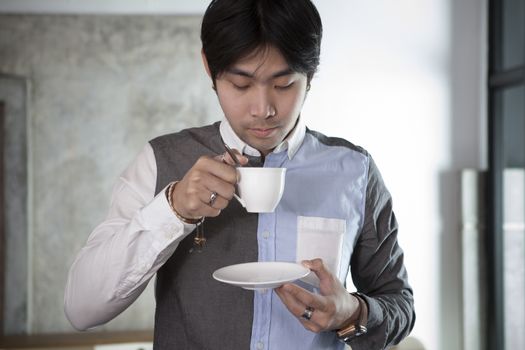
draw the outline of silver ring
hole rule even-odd
[[[218,196],[219,195],[215,192],[212,192],[210,196],[210,198],[208,204],[210,206],[212,206],[217,198]]]
[[[314,310],[312,307],[308,306],[304,311],[301,316],[303,318],[307,320],[310,320],[313,314]]]

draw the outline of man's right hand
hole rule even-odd
[[[226,208],[235,191],[235,185],[237,182],[237,173],[233,159],[227,153],[214,157],[202,156],[176,185],[172,193],[172,204],[177,213],[182,216],[189,219],[194,219],[202,217],[215,217],[219,215],[222,209]],[[237,150],[233,150],[236,154],[238,159],[242,165],[248,163],[248,159],[240,154]],[[210,199],[213,192],[217,193],[216,199],[210,204]]]

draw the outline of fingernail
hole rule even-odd
[[[301,262],[303,266],[308,267],[306,268],[311,268],[312,265],[311,264],[308,260],[305,260]]]

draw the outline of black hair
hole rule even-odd
[[[218,75],[226,70],[237,61],[258,50],[265,49],[272,46],[279,50],[292,70],[296,72],[305,74],[309,83],[317,69],[320,59],[320,50],[322,34],[322,23],[318,12],[311,0],[212,0],[204,14],[201,30],[201,38],[203,50],[206,57],[214,85]]]

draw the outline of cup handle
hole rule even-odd
[[[243,207],[245,208],[246,207],[246,203],[235,193],[233,195],[239,202],[242,206]]]

